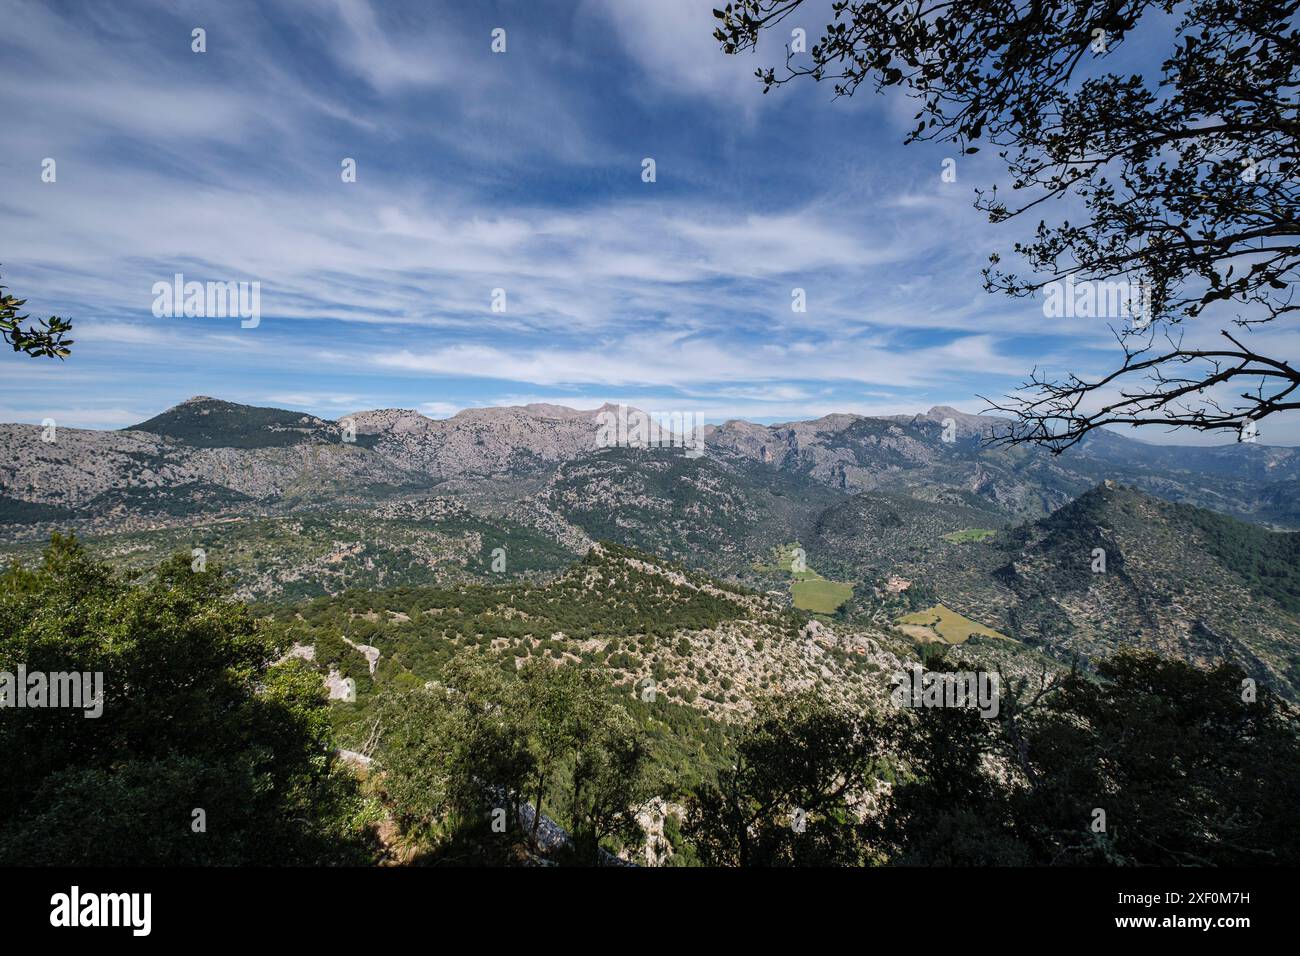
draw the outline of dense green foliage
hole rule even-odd
[[[649,556],[609,544],[575,565],[569,574],[547,585],[464,586],[449,588],[397,588],[386,591],[352,591],[291,607],[277,606],[263,609],[284,625],[291,641],[315,647],[315,662],[322,671],[332,669],[357,681],[357,702],[335,706],[335,728],[347,746],[363,747],[388,696],[405,694],[431,681],[450,683],[459,661],[468,654],[492,651],[504,672],[514,672],[517,663],[566,661],[600,673],[602,694],[629,714],[641,730],[655,773],[675,787],[689,787],[721,763],[727,744],[727,729],[691,706],[696,692],[672,690],[646,701],[612,687],[605,668],[641,664],[672,645],[667,643],[680,631],[709,627],[747,614],[744,607],[715,593],[672,586],[662,577],[628,564]],[[382,654],[372,680],[362,654],[351,645],[376,645]],[[583,641],[608,641],[604,650],[582,650]],[[722,587],[724,593],[744,597],[744,591]],[[657,567],[679,570],[656,558]]]
[[[151,432],[191,446],[250,448],[284,447],[297,444],[306,439],[323,443],[338,443],[342,441],[339,429],[330,423],[307,414],[280,409],[240,405],[209,398],[186,402],[138,424],[130,426],[130,430]],[[356,435],[357,444],[373,443],[372,436]]]
[[[578,555],[531,528],[503,518],[486,519],[444,499],[379,509],[319,507],[319,497],[308,488],[300,494],[312,510],[285,515],[240,516],[234,520],[217,520],[80,538],[89,555],[144,574],[175,552],[202,548],[211,560],[221,563],[238,595],[257,601],[292,603],[341,591],[486,582],[496,584],[543,578],[564,571]],[[90,518],[108,508],[138,516],[189,516],[201,511],[217,514],[250,505],[252,499],[230,489],[200,481],[174,485],[107,490],[77,508],[26,502],[0,495],[0,523],[35,524],[70,518]],[[41,542],[0,544],[0,565],[15,559],[39,560]],[[507,554],[506,569],[493,568],[494,551],[500,547]],[[158,458],[140,455],[143,468],[165,468]],[[355,542],[359,547],[340,547],[342,542]]]
[[[1225,565],[1233,569],[1256,594],[1269,598],[1288,611],[1300,614],[1300,532],[1271,532],[1207,510],[1178,506],[1178,510],[1201,531],[1200,540]]]
[[[871,861],[863,832],[864,824],[855,817],[854,805],[870,788],[883,765],[874,720],[832,708],[813,696],[798,696],[768,703],[747,729],[737,745],[734,766],[718,774],[718,781],[700,786],[689,798],[685,832],[706,865],[737,866],[811,865],[860,865]]]
[[[685,804],[660,821],[671,865],[1195,865],[1294,864],[1300,857],[1293,810],[1300,798],[1300,741],[1289,704],[1232,666],[1207,670],[1133,651],[1096,662],[1096,673],[1047,671],[1036,681],[1004,674],[998,716],[945,707],[907,711],[836,704],[817,692],[770,695],[747,722],[730,728],[665,695],[644,700],[610,684],[611,653],[537,653],[533,635],[596,620],[587,633],[642,638],[650,620],[667,647],[671,630],[756,612],[743,592],[712,593],[642,570],[636,551],[600,549],[554,588],[424,589],[348,594],[260,620],[226,597],[218,568],[196,573],[180,555],[134,582],[88,559],[74,539],[55,537],[38,567],[13,566],[0,577],[0,670],[103,672],[103,716],[89,719],[78,709],[0,709],[0,750],[19,772],[0,781],[0,860],[13,863],[118,864],[347,863],[379,858],[370,825],[387,816],[401,834],[399,857],[432,864],[611,863],[610,852],[641,856],[643,810],[653,796]],[[358,778],[334,763],[335,731],[350,746],[375,755],[364,798]],[[320,677],[329,670],[357,680],[358,702],[326,705]],[[292,640],[313,646],[315,659],[274,664]],[[971,670],[940,649],[926,660],[930,670]],[[384,650],[373,680],[357,644]]]
[[[924,708],[905,715],[854,717],[812,700],[789,699],[763,714],[740,735],[735,766],[691,797],[687,829],[705,863],[730,865],[873,862],[908,865],[1104,865],[1165,866],[1293,865],[1300,860],[1300,834],[1294,826],[1294,809],[1300,799],[1300,742],[1290,708],[1265,688],[1247,692],[1243,672],[1224,665],[1208,672],[1149,654],[1125,653],[1098,664],[1099,680],[1073,672],[1028,687],[1024,680],[1003,686],[1000,714],[992,720],[966,708]],[[931,659],[933,669],[963,670],[960,662]],[[805,810],[803,832],[791,825],[797,808]]]
[[[186,557],[166,562],[147,583],[133,584],[88,559],[74,539],[55,537],[38,568],[13,567],[0,576],[0,669],[14,674],[20,664],[30,672],[103,672],[103,715],[88,719],[79,708],[3,709],[0,713],[0,748],[11,771],[0,778],[0,859],[8,863],[85,864],[257,864],[365,862],[373,857],[361,820],[365,810],[353,777],[334,768],[328,715],[318,675],[297,662],[274,666],[278,644],[240,606],[226,600],[218,569],[194,574]],[[195,831],[199,809],[205,813],[206,832]]]
[[[63,506],[28,502],[0,493],[0,524],[8,524],[31,523],[60,520],[72,517],[76,513],[71,509]]]
[[[704,590],[671,587],[661,577],[610,557],[638,558],[637,552],[604,544],[604,555],[594,552],[576,564],[569,574],[543,587],[531,585],[486,586],[473,584],[450,588],[396,588],[381,592],[350,591],[340,596],[316,599],[300,607],[275,609],[275,617],[288,623],[300,617],[308,629],[336,628],[356,641],[376,631],[373,623],[356,620],[360,615],[383,616],[390,645],[384,650],[392,665],[426,677],[436,677],[441,665],[456,655],[458,647],[491,645],[494,641],[506,641],[524,657],[536,651],[521,644],[528,637],[546,638],[563,631],[569,644],[593,637],[639,639],[628,646],[639,646],[647,640],[670,639],[679,630],[707,628],[745,615],[736,602]],[[586,579],[589,570],[617,576],[590,587]],[[745,592],[714,582],[716,587],[739,595]],[[542,643],[541,653],[559,648]],[[673,567],[658,560],[657,567]]]
[[[970,710],[938,709],[920,711],[917,720],[897,725],[898,783],[881,807],[880,847],[896,862],[954,865],[1026,864],[1047,865],[1212,865],[1293,864],[1300,859],[1300,835],[1294,828],[1294,808],[1300,795],[1300,744],[1289,708],[1264,688],[1253,701],[1243,691],[1243,673],[1226,665],[1209,672],[1147,654],[1125,653],[1099,664],[1100,681],[1074,673],[1042,686],[1003,690],[1002,711],[996,720],[984,720]],[[990,772],[990,766],[1006,771],[1003,783]]]
[[[406,832],[426,840],[428,862],[504,863],[547,848],[553,858],[592,865],[603,862],[602,842],[616,849],[641,838],[633,811],[650,796],[645,784],[645,748],[632,718],[608,696],[599,678],[592,671],[533,662],[511,676],[483,656],[466,656],[445,668],[446,686],[415,690],[386,700],[376,722],[383,793]],[[571,839],[560,845],[544,845],[543,813],[566,826]]]

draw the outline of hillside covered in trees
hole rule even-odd
[[[273,611],[232,602],[216,566],[198,572],[180,556],[137,582],[89,559],[74,540],[58,537],[38,565],[12,567],[0,579],[0,669],[103,672],[103,716],[47,709],[7,710],[0,724],[2,750],[29,771],[0,784],[0,859],[8,863],[394,863],[435,865],[560,863],[754,866],[816,864],[1282,864],[1300,860],[1291,814],[1300,794],[1300,744],[1290,706],[1230,664],[1204,669],[1135,650],[1096,660],[1094,671],[1025,666],[1029,657],[982,658],[1002,676],[1001,709],[992,720],[963,708],[899,709],[889,695],[891,671],[918,658],[883,632],[871,637],[772,606],[765,598],[611,545],[596,549],[551,587],[413,589],[349,594]],[[983,651],[973,643],[927,656],[933,673],[969,669]],[[350,677],[355,695],[326,693],[334,688]],[[766,683],[755,675],[753,656],[765,662]]]

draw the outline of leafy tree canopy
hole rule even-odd
[[[33,357],[55,357],[62,359],[68,357],[73,340],[64,337],[71,330],[71,322],[56,316],[38,320],[34,324],[23,326],[29,317],[18,312],[26,301],[5,293],[5,287],[0,284],[0,337],[17,352],[22,352]]]
[[[0,711],[0,752],[17,772],[0,777],[0,860],[12,864],[102,865],[291,864],[365,862],[372,857],[354,777],[335,768],[325,699],[319,676],[297,661],[276,665],[280,644],[225,593],[218,568],[195,574],[183,554],[161,565],[145,583],[134,583],[89,560],[74,538],[55,535],[39,567],[13,566],[0,575],[0,672],[103,673],[102,716],[88,719],[81,709],[41,707]]]
[[[991,143],[1007,166],[1011,196],[994,188],[978,191],[976,204],[995,223],[1054,207],[1049,201],[1070,198],[1081,217],[1038,222],[1032,239],[1014,244],[1031,274],[1004,271],[996,253],[985,272],[985,287],[1018,296],[1035,295],[1052,282],[1125,283],[1144,300],[1139,317],[1116,333],[1124,354],[1119,366],[1097,377],[1032,375],[1015,397],[994,406],[1015,416],[999,441],[1042,443],[1058,452],[1107,424],[1154,424],[1250,431],[1254,422],[1279,411],[1299,408],[1300,370],[1247,335],[1255,324],[1292,319],[1300,251],[1297,171],[1300,158],[1300,0],[835,0],[832,21],[806,55],[790,50],[784,67],[757,70],[766,91],[800,78],[832,82],[837,95],[851,95],[865,82],[879,90],[898,88],[916,99],[919,108],[908,141],[947,141],[968,155]],[[804,0],[737,0],[714,12],[720,22],[714,34],[728,54],[752,48],[804,7]],[[1108,70],[1112,55],[1127,43],[1165,50],[1157,71]],[[1235,316],[1217,341],[1195,336],[1182,323],[1212,308]]]

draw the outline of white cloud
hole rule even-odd
[[[601,19],[612,28],[625,50],[656,85],[683,95],[694,94],[753,105],[761,99],[762,87],[754,76],[755,62],[751,56],[726,56],[712,34],[717,25],[710,0],[657,0],[653,3],[624,2],[620,0],[586,0],[582,10],[588,16]]]
[[[456,46],[441,39],[435,31],[423,31],[415,36],[403,35],[401,30],[383,29],[375,8],[364,0],[334,0],[333,9],[337,16],[331,49],[337,61],[369,82],[379,91],[389,91],[405,86],[426,86],[442,84],[462,72]]]
[[[421,403],[416,410],[431,418],[445,418],[450,417],[462,410],[464,406],[455,403],[438,401]]]
[[[766,344],[756,348],[721,344],[705,340],[647,336],[635,339],[610,342],[602,348],[566,349],[549,348],[509,349],[483,345],[459,345],[424,351],[383,351],[368,356],[376,367],[434,375],[507,380],[547,386],[586,384],[686,387],[718,383],[803,380],[855,382],[897,386],[916,386],[956,377],[974,368],[1011,374],[1020,364],[998,355],[991,336],[969,336],[941,346],[895,352],[847,341],[824,342],[813,350]]]
[[[156,411],[143,413],[123,407],[70,406],[43,408],[0,406],[0,421],[8,423],[21,423],[39,425],[46,419],[53,419],[57,427],[92,429],[115,429],[138,423],[154,415]]]

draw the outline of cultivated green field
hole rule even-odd
[[[895,622],[900,629],[921,643],[941,642],[951,644],[961,644],[973,635],[1008,640],[1006,636],[966,617],[941,604],[933,607],[901,616]]]
[[[849,585],[824,579],[819,576],[799,575],[804,579],[795,581],[791,585],[793,603],[796,608],[826,614],[832,614],[846,601],[853,596],[853,588]]]
[[[995,529],[971,528],[950,532],[942,536],[945,540],[955,543],[963,543],[973,541],[983,541],[993,536],[997,533]]]
[[[822,614],[832,614],[854,595],[851,585],[825,579],[817,572],[804,566],[802,570],[795,570],[797,561],[802,564],[804,553],[798,541],[772,548],[769,562],[755,561],[752,568],[757,572],[789,576],[792,601],[795,608]]]

